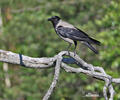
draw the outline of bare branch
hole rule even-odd
[[[39,6],[37,6],[33,8],[25,8],[21,9],[11,10],[12,13],[21,13],[27,11],[36,11],[40,10],[41,7]]]
[[[101,80],[105,82],[105,84],[103,88],[103,93],[105,100],[113,100],[115,93],[114,89],[112,85],[112,83],[118,83],[116,84],[120,83],[120,78],[112,78],[112,76],[108,75],[104,70],[103,68],[98,66],[94,66],[91,64],[89,64],[82,60],[78,55],[74,56],[74,53],[70,52],[70,54],[66,51],[61,51],[61,52],[53,57],[48,57],[50,58],[45,57],[41,58],[34,58],[22,55],[22,62],[23,62],[25,67],[30,68],[49,68],[56,62],[54,77],[53,81],[50,86],[50,87],[47,92],[43,98],[43,100],[48,100],[51,95],[53,91],[56,86],[59,76],[61,66],[66,72],[82,73],[90,76],[99,80]],[[16,64],[20,65],[20,58],[19,54],[14,53],[9,51],[0,50],[0,61],[3,62],[14,64]],[[75,62],[80,63],[81,66],[79,67],[77,68],[72,67],[62,62],[64,60],[62,60],[64,56],[65,55],[69,56],[75,59]],[[107,93],[109,92],[110,96],[108,97]],[[85,68],[87,68],[88,69],[84,69],[85,66]],[[83,68],[82,65],[83,66],[84,66]]]
[[[113,100],[114,99],[115,91],[116,90],[114,90],[112,85],[109,85],[109,88],[110,96],[109,100]]]
[[[54,88],[55,88],[55,87],[57,83],[60,71],[60,65],[62,58],[58,58],[57,62],[56,60],[55,72],[53,81],[50,87],[47,92],[43,98],[43,100],[48,100],[48,99],[52,93]]]
[[[25,67],[38,68],[45,68],[52,67],[50,66],[54,64],[53,63],[56,59],[56,57],[46,58],[45,57],[41,58],[34,58],[26,56],[23,55],[22,58],[23,58],[23,62],[25,66]],[[20,59],[19,54],[14,53],[9,51],[0,50],[0,61],[3,62],[14,64],[16,64],[20,65]]]
[[[11,13],[22,13],[26,11],[34,11],[32,12],[37,11],[38,11],[43,8],[47,8],[52,7],[49,1],[48,3],[47,3],[43,6],[39,6],[41,5],[34,7],[30,7],[17,9],[13,9],[12,8]],[[77,2],[71,1],[72,2],[68,1],[70,2],[63,1],[59,3],[62,4],[75,4]],[[38,1],[38,2],[42,2],[40,1],[42,0]]]

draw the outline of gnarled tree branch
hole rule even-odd
[[[43,98],[43,100],[48,100],[54,89],[57,83],[57,81],[59,77],[60,72],[60,68],[62,68],[67,72],[82,73],[90,76],[94,78],[98,78],[96,79],[101,80],[105,82],[105,84],[103,88],[103,93],[105,100],[113,100],[113,98],[115,94],[115,93],[112,83],[120,83],[120,78],[114,78],[111,76],[107,74],[106,73],[103,68],[98,66],[94,66],[91,64],[89,64],[84,61],[77,55],[74,56],[74,53],[70,52],[70,54],[66,51],[61,51],[61,52],[53,57],[51,57],[35,58],[22,55],[22,62],[24,63],[24,67],[31,68],[48,68],[52,67],[52,66],[56,61],[54,77],[53,82],[52,82],[50,87],[47,92]],[[0,50],[0,61],[3,62],[14,64],[16,64],[20,65],[20,59],[19,54],[14,53],[9,51]],[[81,67],[77,68],[74,68],[66,64],[67,63],[70,63],[70,60],[72,58],[67,58],[68,60],[66,61],[68,62],[64,61],[64,57],[62,56],[66,55],[72,57],[73,61],[72,59],[72,63],[75,63]],[[108,98],[107,92],[109,92],[110,96]]]

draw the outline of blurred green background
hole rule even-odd
[[[79,45],[77,48],[77,54],[83,59],[87,62],[92,64],[96,66],[102,66],[106,72],[114,77],[120,77],[120,0],[0,0],[0,23],[3,22],[0,25],[0,49],[12,51],[18,53],[22,53],[22,54],[34,57],[50,57],[55,55],[61,51],[67,48],[68,44],[66,43],[57,36],[52,26],[52,24],[47,21],[47,18],[56,15],[60,16],[63,19],[71,23],[77,27],[83,30],[87,33],[92,37],[96,38],[97,40],[101,41],[102,45],[96,48],[101,52],[97,56],[91,51],[87,49],[87,47],[79,43]],[[52,81],[54,72],[54,68],[46,69],[32,69],[26,68],[19,66],[10,64],[6,64],[0,63],[0,100],[41,100],[47,90],[49,86]],[[82,74],[78,74],[68,73],[63,70],[61,70],[60,78],[56,88],[50,99],[51,100],[104,100],[102,94],[102,90],[104,83],[93,78]],[[117,84],[113,84],[115,89],[116,93],[114,100],[120,100],[120,86]],[[96,93],[100,95],[100,97],[84,97],[88,93]],[[9,69],[6,71],[4,66],[8,66]],[[74,50],[72,46],[71,51]]]

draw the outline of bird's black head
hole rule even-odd
[[[57,16],[52,16],[54,17],[48,18],[49,19],[47,20],[52,22],[54,27],[56,26],[61,18]]]

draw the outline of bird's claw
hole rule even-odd
[[[68,55],[70,55],[70,52],[68,50]]]
[[[76,56],[76,51],[74,51],[74,56]]]

